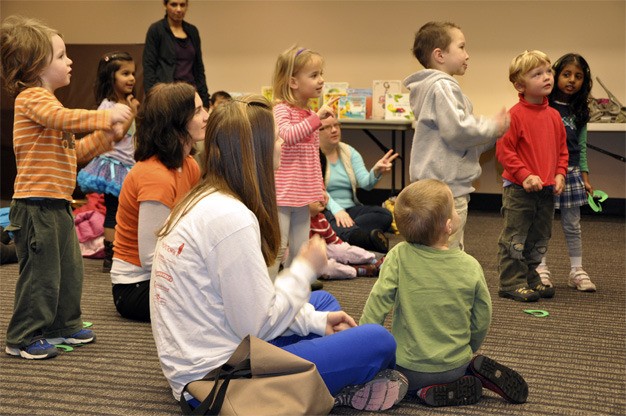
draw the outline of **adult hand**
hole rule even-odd
[[[116,123],[123,123],[131,119],[134,116],[130,107],[124,104],[116,103],[111,109],[111,124],[113,125]]]
[[[304,244],[300,251],[299,256],[309,263],[309,264],[313,269],[316,276],[321,275],[327,263],[326,243],[319,235],[315,234],[308,242]]]
[[[529,175],[523,182],[523,187],[526,192],[533,192],[540,191],[543,187],[541,179],[536,175]]]
[[[345,210],[341,210],[335,214],[335,218],[337,225],[344,228],[348,228],[354,226],[354,221],[350,216]]]
[[[334,117],[334,113],[333,106],[339,99],[340,98],[339,96],[335,96],[326,103],[323,105],[321,107],[317,112],[317,114],[321,120],[323,120],[329,117]]]
[[[343,311],[334,311],[328,313],[325,334],[329,335],[357,326],[356,322],[352,317]]]
[[[555,195],[560,195],[563,191],[565,187],[565,180],[563,175],[558,173],[555,177],[555,181],[554,192]]]
[[[374,173],[377,177],[385,173],[390,171],[393,165],[393,161],[400,155],[396,153],[395,154],[393,149],[391,149],[378,161],[376,163],[373,168]]]

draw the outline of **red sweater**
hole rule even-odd
[[[568,160],[568,153],[565,128],[560,115],[555,109],[549,107],[547,97],[538,105],[528,103],[520,93],[520,102],[510,109],[511,122],[509,129],[496,143],[496,156],[504,169],[503,178],[520,186],[529,175],[536,175],[541,178],[543,186],[554,186],[556,174],[566,175]]]
[[[344,243],[337,235],[332,228],[330,224],[325,217],[323,213],[320,213],[315,216],[311,217],[310,232],[310,237],[316,234],[320,235],[325,240],[326,244],[339,244]]]

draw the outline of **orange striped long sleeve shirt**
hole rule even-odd
[[[13,136],[13,146],[16,159],[17,173],[14,185],[14,199],[29,198],[50,198],[71,200],[76,181],[76,169],[77,161],[84,162],[112,148],[111,140],[101,131],[97,131],[76,141],[74,133],[86,132],[111,128],[111,112],[106,110],[97,111],[65,108],[49,90],[39,87],[25,89],[16,97]]]

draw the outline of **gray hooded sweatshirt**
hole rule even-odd
[[[410,164],[410,178],[411,182],[427,178],[439,179],[447,184],[451,189],[454,197],[467,195],[475,190],[471,183],[481,175],[479,160],[481,154],[495,145],[498,127],[495,122],[486,117],[474,117],[472,104],[462,92],[458,83],[453,77],[439,70],[427,69],[415,73],[406,78],[403,83],[410,91],[410,104],[416,120],[415,134],[412,145]]]

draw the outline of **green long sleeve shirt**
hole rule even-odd
[[[487,333],[491,319],[492,305],[482,268],[476,259],[459,249],[443,250],[402,242],[394,247],[387,255],[378,278],[366,302],[360,324],[371,323],[382,324],[393,307],[392,332],[397,342],[396,363],[410,370],[422,372],[441,372],[460,367],[470,361],[474,352],[480,347]]]

